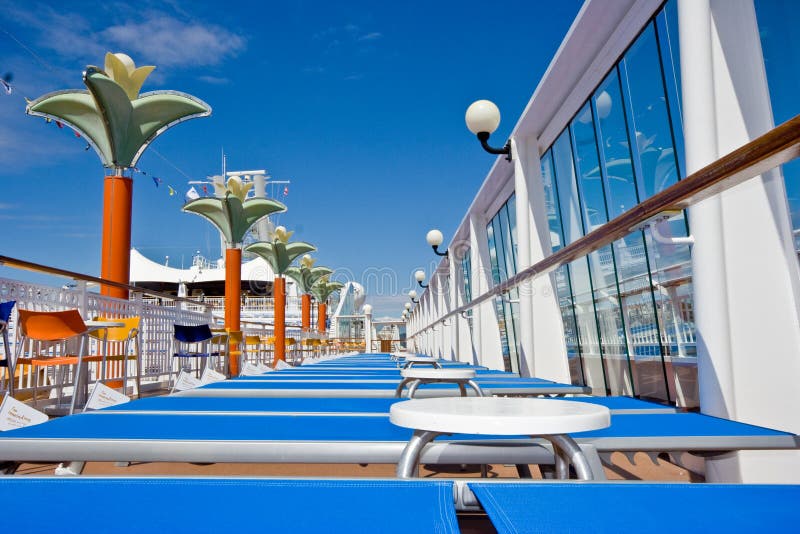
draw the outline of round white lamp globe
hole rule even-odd
[[[422,270],[417,270],[414,275],[416,281],[422,283],[425,279],[426,276],[424,271]]]
[[[470,105],[467,110],[465,116],[467,127],[474,135],[482,132],[493,133],[497,128],[500,122],[500,112],[497,106],[493,102],[486,100],[478,100]]]
[[[442,244],[443,240],[443,234],[437,229],[431,229],[426,235],[426,240],[429,245],[433,247],[437,247]]]

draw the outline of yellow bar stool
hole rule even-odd
[[[123,323],[123,326],[103,328],[89,332],[90,336],[98,340],[101,344],[101,354],[85,356],[84,360],[88,362],[100,363],[99,380],[110,387],[122,387],[123,393],[127,394],[128,374],[128,361],[135,361],[135,380],[137,397],[141,398],[141,368],[140,331],[141,319],[138,315],[130,318],[118,318],[94,317],[95,321]],[[122,381],[120,385],[119,380],[119,369],[114,369],[113,376],[108,371],[109,363],[121,363]]]

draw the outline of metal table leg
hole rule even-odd
[[[441,434],[439,432],[415,430],[412,437],[404,449],[399,460],[397,467],[396,474],[398,478],[411,478],[418,474],[419,460],[421,452],[424,446]]]

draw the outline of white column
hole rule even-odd
[[[474,322],[474,330],[477,334],[475,347],[477,358],[477,363],[493,369],[504,369],[499,329],[494,304],[491,300],[474,308],[475,317]],[[475,214],[471,214],[470,218],[471,230],[473,289],[473,298],[486,292],[492,287],[491,268],[485,219]]]
[[[369,353],[373,351],[372,344],[373,339],[372,332],[372,308],[369,304],[364,307],[364,322],[365,340],[366,352]]]
[[[447,275],[440,273],[437,278],[438,294],[438,305],[439,313],[438,317],[440,318],[447,314],[449,310],[449,298],[447,292],[449,286]],[[451,321],[446,321],[447,324],[442,323],[440,339],[441,343],[441,357],[445,359],[452,359],[451,354],[451,340],[450,329]]]
[[[449,282],[448,287],[449,291],[447,296],[449,300],[449,312],[455,309],[459,306],[458,300],[459,290],[459,271],[455,257],[455,251],[451,251],[448,258],[449,278]],[[450,358],[455,361],[460,361],[460,352],[459,347],[460,343],[459,336],[460,325],[459,316],[449,318],[450,330],[450,340],[451,345]]]
[[[690,227],[695,239],[692,258],[700,401],[704,413],[793,432],[800,432],[800,329],[800,272],[793,248],[785,191],[780,173],[775,170],[689,208]],[[772,119],[753,1],[680,0],[678,4],[687,173],[695,171],[772,128]],[[706,462],[707,480],[717,482],[796,482],[800,477],[800,452],[745,452]]]
[[[520,326],[517,331],[521,373],[560,382],[570,382],[563,326],[555,292],[549,275],[525,281],[520,287]],[[544,198],[538,142],[536,138],[515,139],[511,140],[515,169],[515,190],[518,248],[517,252],[518,272],[543,259],[551,253],[550,234]]]

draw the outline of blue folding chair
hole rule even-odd
[[[8,334],[8,324],[10,316],[16,301],[9,301],[0,303],[0,331],[2,335],[5,353],[5,358],[0,361],[0,368],[8,368],[8,393],[13,396],[14,390],[14,373],[15,369],[14,362],[11,357],[10,344]],[[3,373],[2,377],[6,376]]]
[[[178,373],[184,369],[188,371],[194,370],[198,378],[207,364],[214,367],[213,358],[221,359],[222,353],[218,350],[213,350],[212,345],[224,347],[227,341],[227,334],[214,334],[208,324],[196,325],[184,325],[174,324],[174,345],[173,356],[178,362]],[[197,364],[192,366],[192,361]]]

